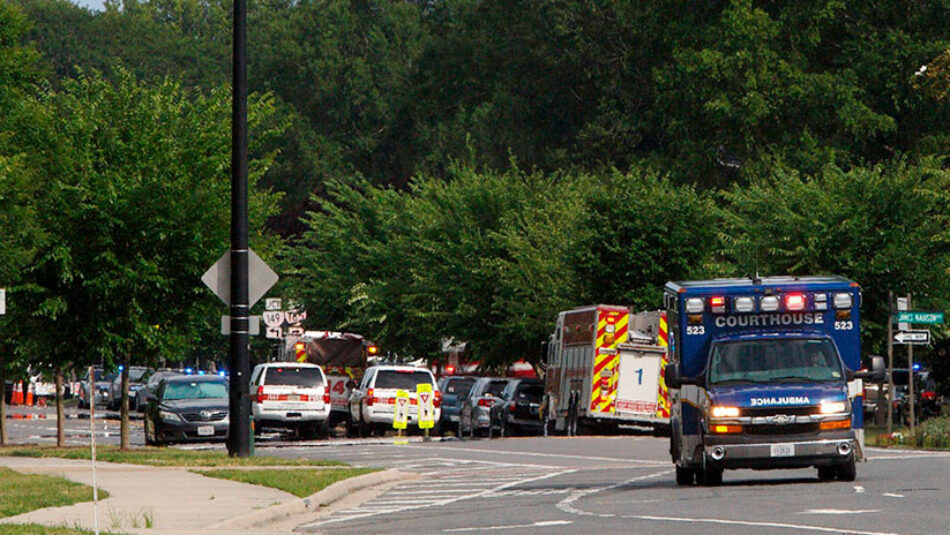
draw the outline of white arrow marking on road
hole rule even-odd
[[[886,497],[900,498],[904,498],[905,496],[901,494],[893,493],[883,493],[882,495]]]

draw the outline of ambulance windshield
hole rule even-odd
[[[714,344],[709,361],[708,384],[792,382],[840,382],[843,376],[841,364],[832,341],[828,339],[763,339],[722,342]]]

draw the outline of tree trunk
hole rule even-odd
[[[6,414],[6,407],[5,402],[6,394],[5,379],[2,367],[0,367],[0,445],[5,445],[7,441]]]
[[[57,447],[61,448],[65,446],[65,434],[64,430],[65,426],[65,420],[63,400],[63,378],[62,369],[58,366],[54,369],[55,377],[56,392],[57,436]]]
[[[123,451],[127,450],[129,445],[129,363],[127,362],[123,367],[121,377],[121,388],[120,423],[120,449]]]

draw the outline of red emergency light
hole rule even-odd
[[[608,315],[605,319],[606,323],[611,325],[616,323],[617,321],[617,316],[613,315]]]
[[[446,374],[454,374],[455,372],[455,367],[451,365],[447,365],[449,366],[446,366],[445,371]]]
[[[805,299],[804,295],[800,294],[789,294],[785,296],[785,300],[786,310],[793,311],[797,311],[804,310],[805,306]]]
[[[714,296],[709,298],[710,308],[713,313],[725,313],[725,306],[726,298],[723,296]]]
[[[367,353],[372,356],[377,354],[378,352],[378,347],[375,345],[369,345],[367,348]]]

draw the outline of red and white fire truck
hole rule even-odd
[[[668,335],[665,311],[655,311],[633,314],[627,306],[597,305],[559,312],[556,330],[549,338],[545,379],[546,415],[549,430],[571,434],[590,432],[614,432],[622,425],[652,427],[656,433],[669,430],[669,396],[663,375],[668,359]]]
[[[329,331],[305,331],[304,336],[294,342],[292,358],[299,362],[308,362],[320,365],[324,369],[327,379],[330,392],[331,412],[328,423],[331,428],[345,420],[352,386],[360,381],[370,359],[378,355],[377,345],[358,334]]]

